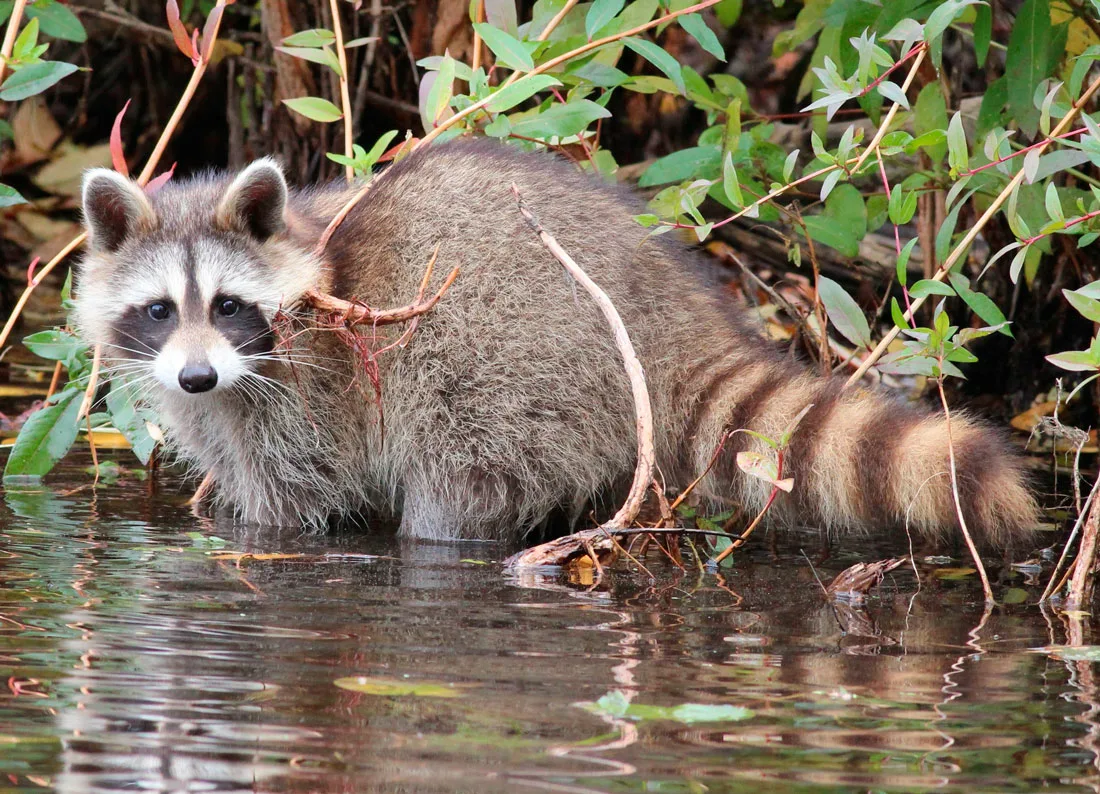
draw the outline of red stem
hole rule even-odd
[[[1056,136],[1047,138],[1008,155],[973,169],[960,173],[959,176],[970,176],[993,167],[999,164],[1021,155],[1025,155],[1029,151],[1048,144],[1052,141],[1088,132],[1088,127],[1084,127]]]

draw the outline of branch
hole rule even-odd
[[[438,245],[428,264],[416,298],[412,303],[399,308],[383,310],[374,309],[362,303],[346,300],[314,290],[307,291],[302,300],[311,307],[337,315],[345,325],[357,325],[364,324],[381,325],[394,324],[411,320],[430,311],[438,302],[451,286],[460,272],[457,266],[451,271],[438,291],[428,300],[423,299],[435,264],[439,249]]]
[[[520,213],[545,246],[566,269],[588,292],[598,305],[612,329],[630,381],[635,406],[637,433],[637,463],[634,478],[626,501],[617,513],[601,529],[628,528],[638,514],[651,480],[655,462],[652,409],[643,368],[637,356],[621,317],[607,293],[602,290],[543,227],[525,203],[516,184],[512,182],[511,189],[516,199]]]

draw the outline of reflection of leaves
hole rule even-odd
[[[5,504],[15,515],[39,524],[56,528],[67,527],[73,528],[80,526],[80,522],[66,517],[71,503],[60,499],[50,490],[42,485],[26,486],[18,486],[6,483],[3,490]]]
[[[1091,646],[1049,646],[1032,649],[1036,652],[1049,654],[1064,660],[1100,661],[1100,646],[1095,645]]]
[[[723,704],[707,704],[687,703],[672,707],[654,706],[631,703],[624,692],[617,690],[605,695],[594,703],[585,703],[580,706],[593,713],[606,715],[617,718],[625,718],[637,721],[668,720],[687,724],[740,721],[753,717],[755,713],[748,708]]]
[[[392,697],[407,696],[443,698],[455,698],[462,697],[463,693],[458,685],[439,682],[382,678],[378,677],[355,676],[341,678],[334,681],[336,687],[363,694]]]

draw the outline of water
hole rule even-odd
[[[182,487],[169,480],[152,499],[145,483],[131,478],[91,491],[85,475],[69,469],[47,487],[7,491],[0,512],[0,792],[174,791],[425,792],[1098,791],[1100,711],[1096,663],[1031,650],[1065,641],[1062,624],[1032,605],[1042,588],[1010,570],[1002,573],[997,596],[1012,602],[984,617],[976,578],[958,575],[963,562],[922,566],[923,588],[905,568],[892,574],[864,611],[839,611],[824,600],[799,545],[814,559],[821,544],[806,536],[781,541],[777,557],[763,543],[718,577],[646,558],[658,579],[619,569],[604,590],[589,591],[552,576],[509,576],[495,563],[511,550],[492,545],[435,546],[403,543],[388,535],[268,533],[194,519],[182,506]],[[878,551],[859,542],[817,565],[823,579]]]

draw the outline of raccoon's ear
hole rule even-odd
[[[216,216],[218,224],[225,228],[248,233],[262,242],[285,229],[286,225],[284,218],[288,195],[288,190],[284,176],[276,161],[270,158],[263,158],[251,164],[232,181],[218,207]]]
[[[146,196],[138,185],[115,171],[103,167],[85,171],[82,187],[82,201],[84,217],[92,248],[112,252],[118,249],[127,237],[140,230],[151,228],[155,223],[155,214]]]

